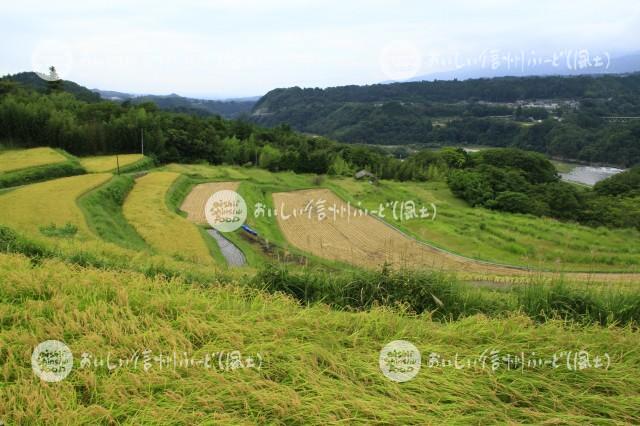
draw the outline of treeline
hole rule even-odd
[[[489,149],[476,153],[468,154],[458,161],[459,168],[449,170],[447,178],[448,184],[453,193],[473,206],[480,206],[492,209],[515,213],[523,213],[579,222],[590,226],[635,227],[640,229],[640,166],[636,167],[600,182],[593,189],[581,188],[560,180],[554,167],[545,157],[540,154],[513,149]]]
[[[612,163],[627,166],[640,162],[640,120],[623,123],[610,123],[602,118],[609,116],[640,116],[640,73],[626,76],[516,77],[459,81],[443,81],[364,86],[350,86],[322,89],[276,89],[264,96],[254,107],[252,121],[269,126],[287,123],[297,130],[327,136],[343,142],[389,145],[417,144],[434,146],[455,145],[481,145],[522,148],[552,155],[592,162]],[[541,99],[561,100],[555,110],[504,103]]]
[[[132,104],[121,104],[109,101],[85,102],[60,89],[49,93],[40,93],[10,81],[0,81],[0,144],[22,147],[48,146],[58,148],[79,156],[103,154],[140,152],[143,136],[145,154],[152,156],[160,163],[177,162],[189,163],[204,162],[215,164],[257,165],[273,171],[289,170],[301,173],[317,173],[352,174],[356,169],[367,168],[383,178],[394,178],[400,162],[383,151],[366,147],[341,144],[325,138],[300,134],[283,125],[273,128],[264,128],[244,120],[227,120],[217,116],[202,117],[194,115],[162,111],[154,103]]]

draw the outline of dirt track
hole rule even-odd
[[[273,194],[274,204],[278,210],[277,221],[284,235],[290,243],[302,250],[323,258],[345,262],[369,268],[378,268],[385,263],[399,267],[418,268],[456,272],[471,276],[495,276],[514,277],[541,276],[548,277],[557,276],[558,273],[542,272],[478,261],[444,251],[413,239],[380,220],[371,216],[359,214],[343,200],[326,188]],[[564,273],[566,279],[578,281],[640,282],[640,274],[606,273]],[[326,217],[322,221],[319,216],[323,210]]]

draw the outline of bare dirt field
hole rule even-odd
[[[191,221],[200,224],[206,224],[207,222],[204,211],[206,202],[215,192],[223,190],[231,190],[236,191],[240,183],[231,181],[229,182],[214,182],[199,184],[193,187],[193,188],[180,207],[181,210],[187,213],[187,218]]]
[[[328,189],[314,189],[273,194],[274,205],[277,210],[277,221],[285,237],[291,244],[300,249],[322,258],[345,262],[369,268],[378,268],[386,263],[399,267],[418,268],[456,272],[471,275],[516,276],[549,275],[544,273],[482,262],[445,252],[415,240],[405,235],[377,218],[359,212]],[[564,275],[569,279],[584,281],[622,281],[639,280],[638,274],[606,274],[568,273]],[[325,217],[321,218],[323,212]]]

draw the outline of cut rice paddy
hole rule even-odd
[[[215,193],[219,191],[226,190],[236,191],[240,182],[210,182],[201,184],[195,185],[184,200],[180,207],[181,210],[187,213],[187,218],[191,221],[198,224],[206,224],[207,222],[205,215],[205,206],[208,199]]]
[[[546,218],[540,218],[528,215],[503,213],[482,208],[472,208],[452,194],[445,183],[439,182],[418,183],[383,181],[376,185],[349,179],[330,179],[326,184],[344,199],[361,205],[370,210],[377,210],[381,204],[412,200],[418,205],[436,204],[437,212],[436,220],[431,218],[406,220],[396,219],[390,214],[385,219],[411,236],[439,247],[470,258],[531,268],[560,271],[609,272],[622,272],[637,273],[640,269],[640,231],[632,229],[617,229],[593,228]]]
[[[345,262],[368,268],[379,268],[386,264],[402,268],[407,267],[417,269],[441,270],[468,274],[478,274],[510,276],[528,276],[539,272],[479,262],[441,251],[406,236],[397,230],[341,199],[327,189],[316,189],[273,194],[278,223],[285,236],[295,247],[323,258]],[[593,281],[640,281],[638,274],[574,274],[566,274],[569,279]]]
[[[0,173],[10,172],[27,168],[34,167],[64,162],[69,159],[53,148],[43,147],[37,148],[21,150],[16,150],[0,151]]]
[[[171,211],[168,207],[165,199],[167,192],[180,175],[175,173],[167,172],[152,172],[138,179],[134,187],[126,198],[123,208],[124,216],[148,244],[158,252],[171,256],[177,259],[209,264],[213,263],[213,259],[200,231],[197,227],[186,219]]]
[[[90,173],[111,172],[117,171],[118,164],[122,172],[131,166],[140,161],[147,158],[140,154],[123,154],[116,157],[115,155],[102,156],[84,157],[79,159],[81,165]]]

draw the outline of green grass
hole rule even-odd
[[[333,311],[322,305],[303,307],[286,297],[213,282],[206,286],[187,284],[179,279],[148,278],[140,274],[74,267],[51,259],[34,264],[23,255],[0,255],[0,327],[1,416],[9,424],[61,423],[66,424],[167,424],[221,423],[232,424],[398,424],[561,423],[565,424],[640,423],[637,407],[640,379],[637,374],[639,331],[626,327],[580,326],[554,320],[539,324],[521,315],[492,319],[478,314],[456,322],[436,322],[429,315],[413,316],[377,308],[364,312]],[[199,359],[212,352],[239,350],[243,356],[261,354],[261,368],[226,371],[197,367],[142,370],[142,355],[137,368],[123,367],[110,372],[104,367],[80,369],[81,352],[106,358],[109,352],[112,362],[147,349],[155,355],[177,351]],[[502,355],[523,353],[549,359],[561,351],[587,350],[592,356],[610,354],[611,368],[568,371],[561,362],[559,368],[544,367],[519,370],[441,367],[428,368],[429,354],[436,353],[448,359],[473,360],[494,349]],[[39,342],[56,338],[65,342],[75,355],[75,368],[64,381],[46,385],[31,372],[30,353]],[[422,353],[423,368],[413,380],[400,384],[389,381],[378,369],[379,349],[396,338],[412,341]]]
[[[254,287],[271,292],[282,292],[305,304],[323,302],[336,309],[357,310],[368,310],[376,306],[399,308],[406,312],[421,314],[428,312],[432,319],[445,320],[456,320],[478,314],[494,317],[503,317],[522,312],[537,321],[560,319],[577,323],[609,325],[640,325],[640,292],[635,288],[625,288],[619,285],[593,286],[582,284],[568,284],[559,276],[549,283],[532,276],[526,283],[518,285],[484,285],[459,281],[454,274],[445,274],[440,272],[397,270],[384,269],[380,271],[344,271],[339,273],[308,269],[295,271],[283,266],[269,265],[259,271],[251,283]]]
[[[122,205],[126,197],[134,185],[134,180],[127,176],[114,176],[110,181],[79,198],[77,202],[84,214],[90,229],[103,240],[113,243],[128,249],[150,251],[150,248],[136,231],[126,220],[122,212]]]
[[[539,218],[529,215],[511,214],[479,208],[472,208],[463,201],[453,196],[445,183],[439,182],[422,183],[383,181],[377,186],[347,178],[326,180],[327,186],[343,198],[354,203],[361,202],[363,206],[376,211],[381,203],[412,200],[418,205],[435,204],[437,209],[436,219],[415,219],[407,221],[394,220],[387,209],[386,220],[416,238],[461,255],[476,259],[548,270],[597,272],[602,271],[637,272],[640,268],[640,245],[633,243],[640,238],[638,230],[614,230],[603,228],[593,228],[546,218]]]

